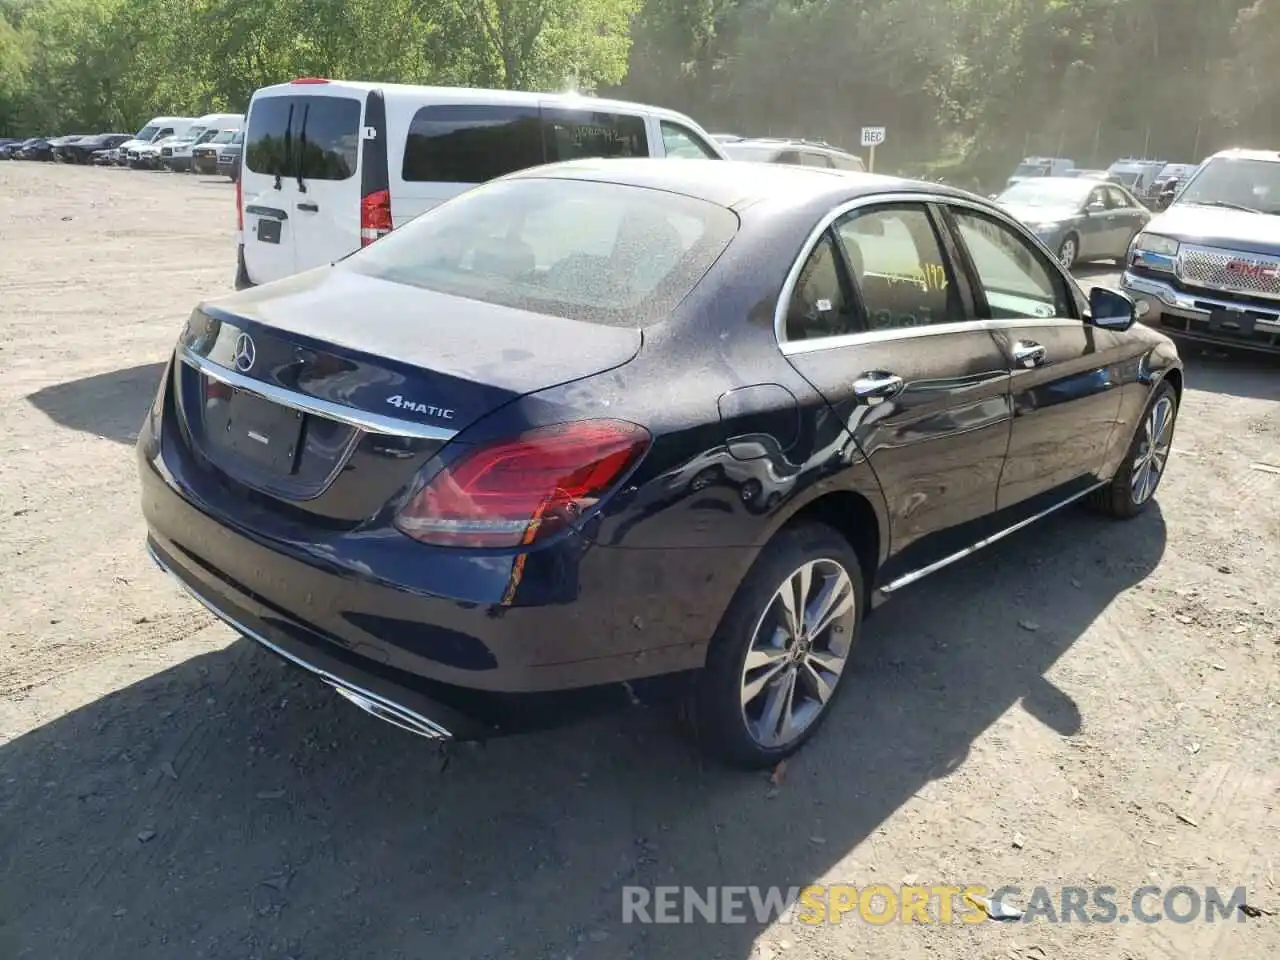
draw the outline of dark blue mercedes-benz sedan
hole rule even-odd
[[[314,674],[368,712],[432,739],[479,738],[550,724],[600,708],[680,695],[701,743],[714,755],[743,766],[775,764],[814,733],[837,699],[850,652],[873,603],[1064,505],[1083,499],[1122,519],[1148,506],[1167,464],[1183,384],[1181,363],[1168,338],[1135,323],[1132,300],[1098,288],[1087,299],[1045,246],[989,202],[944,186],[832,170],[689,160],[587,160],[527,170],[475,187],[336,264],[201,304],[187,322],[137,443],[152,557],[231,627]]]

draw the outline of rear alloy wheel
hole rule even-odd
[[[1058,258],[1060,263],[1064,268],[1069,270],[1075,265],[1078,255],[1078,242],[1073,234],[1064,239],[1058,250]]]
[[[1172,385],[1163,381],[1157,388],[1145,412],[1121,466],[1110,484],[1094,495],[1093,504],[1112,517],[1127,519],[1137,515],[1151,502],[1167,467],[1176,424],[1177,408],[1177,394]]]
[[[693,715],[702,746],[715,757],[738,766],[753,768],[770,766],[799,749],[818,728],[834,702],[859,632],[865,592],[859,560],[843,536],[825,525],[807,523],[783,530],[764,550],[734,597],[709,648],[707,664],[697,691]]]

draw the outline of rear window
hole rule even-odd
[[[529,311],[615,326],[642,327],[667,317],[710,268],[736,234],[738,219],[730,210],[707,202],[666,192],[600,182],[533,178],[490,183],[443,203],[342,262],[344,268],[394,282]]]
[[[411,182],[480,183],[520,170],[546,163],[589,157],[649,156],[644,119],[638,116],[557,109],[542,109],[534,106],[441,105],[420,108],[410,123],[402,169],[402,179]]]
[[[253,173],[282,177],[327,180],[344,180],[353,176],[358,166],[362,104],[358,99],[334,96],[281,96],[258,99],[253,103],[249,117],[245,152],[247,169]]]

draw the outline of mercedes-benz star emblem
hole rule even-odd
[[[247,333],[241,333],[235,341],[232,362],[238,371],[247,372],[252,368],[256,357],[256,350],[254,342]]]

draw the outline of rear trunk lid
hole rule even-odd
[[[446,442],[479,418],[521,396],[625,364],[638,352],[642,340],[639,330],[592,324],[522,311],[401,285],[340,269],[320,269],[204,304],[179,346],[179,363],[174,365],[176,412],[186,444],[204,480],[233,488],[275,511],[335,527],[351,527],[376,516]]]

